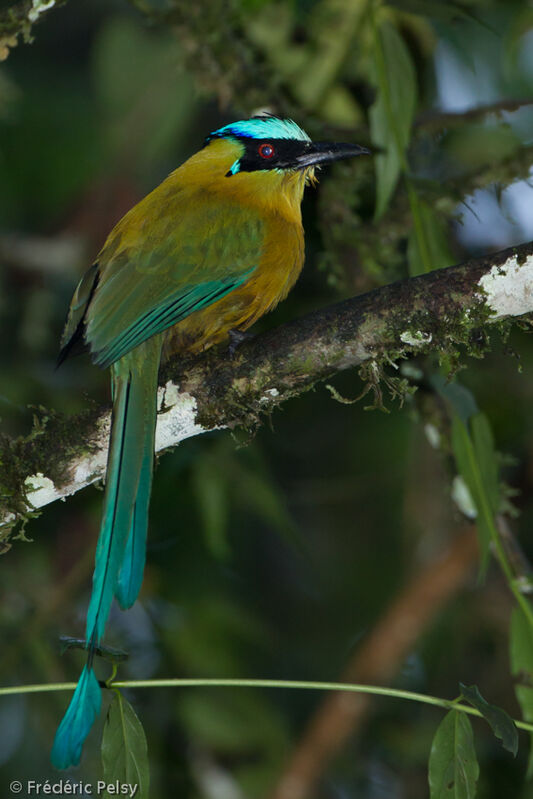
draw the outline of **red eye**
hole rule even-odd
[[[275,154],[275,150],[272,144],[268,143],[264,143],[259,146],[258,151],[259,155],[263,158],[268,159],[272,158]]]

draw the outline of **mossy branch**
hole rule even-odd
[[[16,46],[18,41],[18,36],[22,36],[24,43],[32,43],[32,26],[48,13],[51,9],[65,4],[68,0],[21,0],[0,11],[0,62],[8,57],[10,49]]]
[[[331,306],[260,335],[241,345],[233,359],[224,347],[212,350],[197,359],[173,358],[161,371],[156,451],[165,450],[190,437],[216,429],[258,425],[274,408],[342,370],[365,365],[365,374],[379,376],[381,366],[413,353],[431,353],[455,359],[460,351],[479,356],[480,341],[486,346],[485,328],[492,323],[533,313],[533,242],[417,277],[395,283]],[[73,493],[102,478],[105,468],[110,419],[109,406],[71,417],[45,412],[30,436],[16,440],[0,439],[0,495],[3,501],[0,522],[7,537],[14,522],[50,502]]]

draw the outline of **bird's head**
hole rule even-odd
[[[268,115],[262,115],[229,124],[214,131],[206,138],[204,148],[197,154],[211,172],[211,176],[219,182],[220,187],[231,194],[245,192],[276,193],[280,190],[294,195],[294,199],[300,200],[306,182],[314,180],[315,167],[370,152],[364,147],[354,144],[325,141],[315,142],[293,121]]]

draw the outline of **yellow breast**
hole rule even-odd
[[[192,314],[167,331],[164,349],[164,357],[174,352],[199,352],[227,338],[230,329],[245,330],[285,298],[299,276],[304,260],[304,241],[300,205],[306,181],[309,176],[303,172],[281,173],[274,171],[260,171],[238,174],[230,178],[213,179],[213,175],[225,175],[236,157],[235,147],[231,142],[220,140],[191,158],[177,172],[182,181],[184,168],[192,168],[192,180],[197,181],[199,189],[215,194],[221,203],[230,202],[239,204],[260,214],[265,232],[260,260],[249,280],[218,301]]]

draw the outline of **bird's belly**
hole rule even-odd
[[[274,243],[266,248],[258,266],[246,282],[215,303],[191,314],[166,332],[163,354],[165,358],[176,352],[198,353],[226,339],[231,329],[246,330],[264,314],[275,307],[288,293],[296,281],[302,269],[304,258],[303,234],[300,228],[289,231],[285,230],[282,240],[274,239]]]

